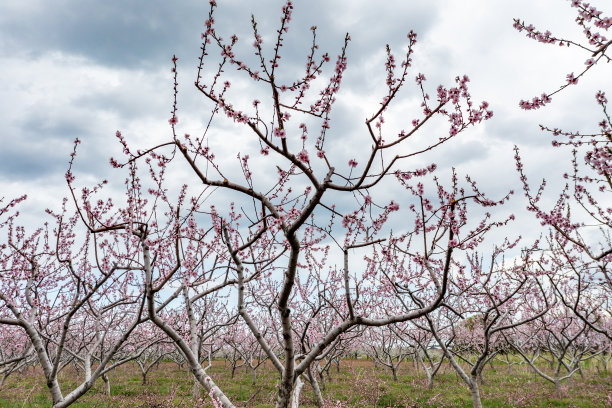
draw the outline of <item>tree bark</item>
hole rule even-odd
[[[479,388],[477,378],[473,377],[471,379],[470,390],[474,408],[482,408],[482,406]]]
[[[106,395],[110,397],[111,395],[111,391],[110,380],[106,374],[104,374],[101,376],[105,384],[105,391]]]
[[[314,376],[310,367],[307,371],[309,381],[313,389],[313,392],[315,396],[317,405],[319,408],[323,407],[324,403],[324,400],[318,382],[315,374]]]
[[[295,383],[295,387],[293,391],[290,395],[291,404],[291,408],[299,408],[299,399],[301,391],[304,385],[303,381],[301,380],[301,376],[298,376]],[[279,407],[280,399],[279,397],[279,403],[277,403],[277,408]]]

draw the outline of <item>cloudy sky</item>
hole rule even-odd
[[[208,3],[200,0],[163,1],[159,0],[102,1],[86,0],[25,0],[0,4],[0,105],[0,190],[6,198],[26,193],[30,196],[22,211],[34,221],[48,205],[56,208],[67,193],[64,177],[74,138],[82,139],[77,164],[77,176],[83,185],[105,178],[123,180],[108,166],[108,158],[119,154],[120,148],[113,135],[118,129],[138,148],[168,139],[172,93],[171,58],[174,53],[179,59],[179,132],[199,134],[212,106],[194,91],[193,82]],[[414,30],[419,34],[411,77],[422,71],[427,77],[429,89],[433,94],[438,83],[452,86],[455,76],[466,74],[471,78],[470,89],[475,101],[488,100],[495,116],[414,165],[435,161],[443,172],[452,166],[478,180],[482,189],[499,198],[509,190],[521,191],[514,167],[512,146],[519,145],[524,156],[528,175],[534,180],[549,177],[553,188],[566,168],[567,158],[550,147],[550,137],[538,130],[538,123],[574,130],[593,130],[600,116],[594,97],[596,90],[606,87],[606,67],[597,67],[591,75],[556,97],[548,108],[527,112],[518,109],[518,101],[556,89],[570,72],[581,72],[588,55],[576,49],[547,46],[528,39],[511,27],[515,16],[560,36],[582,41],[583,36],[574,23],[575,11],[566,0],[498,0],[428,1],[296,0],[293,20],[282,57],[287,77],[302,69],[311,39],[309,26],[318,25],[321,51],[329,52],[334,61],[347,31],[352,39],[348,52],[348,72],[331,122],[336,156],[343,164],[350,158],[364,161],[369,149],[363,121],[373,112],[384,93],[384,46],[389,43],[399,57],[405,48],[407,31]],[[235,32],[245,45],[244,52],[251,53],[250,13],[254,13],[267,46],[271,46],[283,2],[274,0],[218,0],[217,29],[226,39]],[[242,139],[233,125],[218,121],[219,156],[235,158]],[[387,118],[399,130],[417,114],[405,113],[419,100],[416,88],[407,86],[398,102],[399,109]],[[238,100],[251,101],[248,86],[237,76],[233,89]],[[508,208],[519,215],[526,204],[519,193]],[[521,234],[525,224],[518,222],[514,228]]]

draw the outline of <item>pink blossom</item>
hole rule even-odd
[[[279,137],[283,139],[286,137],[286,134],[284,129],[276,128],[274,131],[275,136]]]
[[[309,163],[309,158],[308,154],[306,150],[302,150],[301,152],[297,154],[297,159],[305,163]]]

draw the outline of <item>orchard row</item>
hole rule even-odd
[[[278,371],[276,407],[297,407],[304,384],[309,382],[320,406],[325,406],[323,371],[347,353],[366,353],[392,370],[409,354],[419,361],[434,387],[436,373],[443,361],[450,363],[471,391],[474,407],[482,407],[479,381],[488,361],[513,354],[556,387],[582,369],[584,360],[609,359],[612,344],[611,205],[612,127],[604,91],[595,95],[603,115],[595,133],[585,134],[544,127],[554,137],[553,150],[573,148],[573,160],[567,164],[566,187],[559,192],[531,184],[517,148],[514,154],[527,208],[541,223],[540,239],[527,242],[514,235],[493,243],[490,237],[509,230],[514,215],[501,216],[512,191],[492,198],[477,185],[478,175],[462,175],[460,167],[444,173],[435,163],[413,165],[494,115],[487,102],[475,102],[470,93],[468,76],[456,76],[454,87],[429,86],[425,74],[412,71],[417,34],[409,32],[406,50],[398,58],[387,45],[385,91],[367,119],[363,139],[342,141],[332,129],[332,111],[346,71],[349,36],[329,71],[330,56],[319,51],[316,26],[311,28],[312,42],[302,74],[290,80],[291,67],[283,71],[281,57],[292,18],[293,2],[283,5],[280,25],[268,47],[253,18],[253,54],[237,56],[238,37],[222,38],[215,27],[216,1],[210,0],[195,85],[212,109],[202,136],[179,133],[177,57],[173,58],[174,93],[168,139],[156,145],[134,148],[120,132],[116,134],[125,156],[110,161],[125,180],[121,195],[106,180],[89,187],[79,186],[73,167],[78,161],[77,138],[66,176],[68,197],[33,229],[21,226],[18,210],[25,196],[1,203],[0,222],[3,238],[0,248],[0,369],[5,377],[33,363],[40,366],[55,408],[68,406],[85,394],[99,378],[108,382],[107,373],[130,360],[142,361],[143,379],[152,362],[172,353],[187,363],[194,378],[196,397],[202,387],[217,407],[236,406],[208,373],[212,356],[228,350],[254,370],[266,360]],[[515,28],[542,43],[580,47],[588,58],[581,74],[570,74],[560,88],[519,104],[526,109],[540,108],[599,64],[610,61],[606,36],[612,20],[585,2],[573,1],[587,41],[563,40],[516,19]],[[412,88],[421,105],[405,130],[393,130],[385,120],[403,90]],[[58,374],[72,363],[82,368],[82,382],[69,391],[60,382]],[[232,91],[235,74],[253,83],[253,97]],[[367,146],[359,157],[342,159],[344,142]],[[219,145],[235,149],[236,162],[214,154]],[[225,121],[237,139],[231,141],[218,125]],[[548,359],[552,368],[546,371],[538,361]]]

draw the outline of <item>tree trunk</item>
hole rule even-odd
[[[478,383],[477,378],[473,377],[472,377],[470,386],[470,390],[474,408],[482,408],[482,406]]]
[[[110,381],[107,375],[103,373],[102,378],[105,384],[105,392],[107,396],[111,396],[111,390]]]
[[[325,391],[326,385],[325,374],[323,370],[319,370],[317,369],[320,381],[320,389],[323,391]]]
[[[276,404],[276,408],[288,408],[290,404],[292,408],[297,408],[299,405],[299,394],[303,385],[303,383],[299,377],[294,383],[295,387],[286,387],[282,380],[279,388],[277,400]],[[297,401],[294,400],[297,394]]]
[[[291,407],[294,408],[299,408],[299,406],[301,391],[305,383],[301,380],[301,376],[299,376],[296,381],[295,387],[293,392],[292,394],[292,398]]]
[[[307,374],[308,372],[308,378],[313,390],[316,400],[317,405],[319,408],[323,407],[324,403],[323,397],[316,378],[316,375],[313,375],[311,369],[309,368]]]

